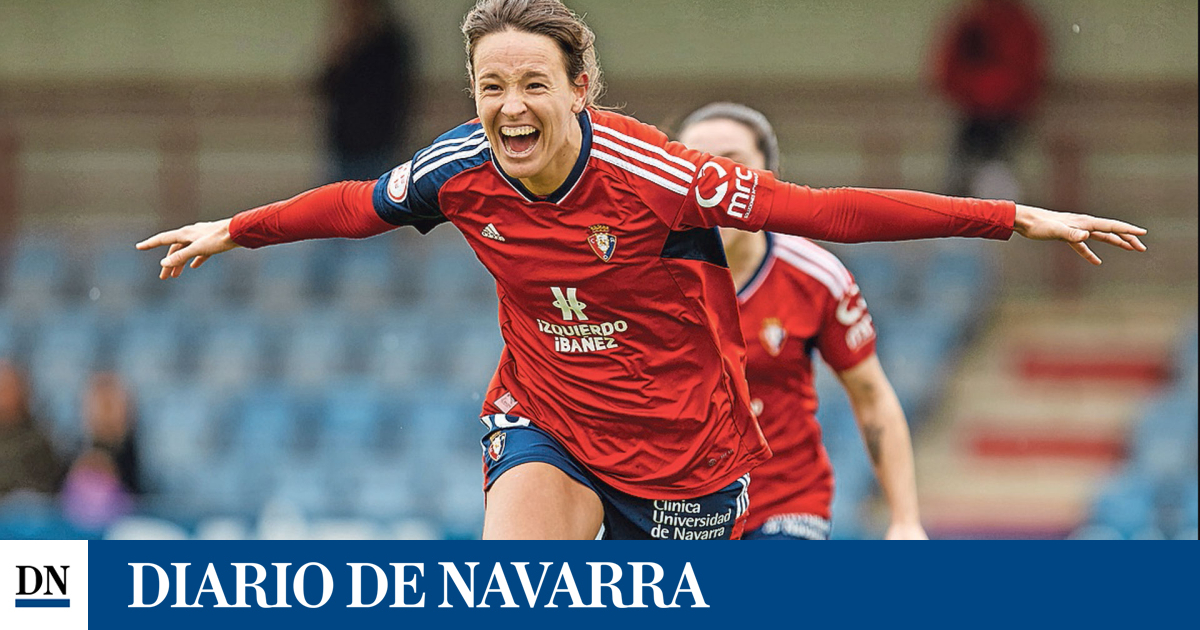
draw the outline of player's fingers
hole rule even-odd
[[[1147,247],[1143,244],[1137,236],[1130,234],[1118,234],[1118,236],[1131,245],[1135,251],[1147,251]]]
[[[1129,251],[1134,251],[1134,246],[1117,235],[1109,233],[1092,231],[1090,234],[1090,240],[1102,242]]]
[[[1083,258],[1094,265],[1101,265],[1101,259],[1092,252],[1084,242],[1070,242],[1069,245],[1073,249]]]
[[[199,242],[194,242],[176,251],[168,253],[159,263],[165,267],[173,267],[182,266],[189,259],[195,256],[203,254]]]
[[[178,243],[180,240],[179,230],[172,230],[160,233],[146,239],[136,244],[135,247],[140,250],[146,250],[165,245]]]
[[[190,267],[194,269],[198,268],[206,261],[211,257],[207,255],[198,256],[191,262]]]
[[[1080,227],[1088,230],[1115,233],[1123,233],[1137,235],[1145,235],[1147,230],[1138,226],[1125,222],[1116,220],[1094,217],[1086,215],[1082,215],[1085,219]]]
[[[1049,239],[1062,240],[1071,243],[1081,243],[1089,238],[1089,231],[1075,227],[1059,221],[1049,221],[1042,230],[1043,238]]]
[[[172,268],[166,265],[163,265],[160,270],[159,278],[163,280],[173,277]],[[168,257],[184,247],[179,243],[172,243],[168,250],[167,255]]]

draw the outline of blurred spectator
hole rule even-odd
[[[993,198],[1018,199],[1020,190],[1010,166],[1015,140],[1041,94],[1046,72],[1046,42],[1036,16],[1019,0],[972,0],[958,15],[936,50],[936,80],[939,88],[959,111],[962,119],[951,158],[946,189],[947,194]]]
[[[101,530],[132,511],[133,499],[120,480],[117,465],[108,451],[91,447],[76,459],[66,477],[60,497],[64,515],[71,524],[85,530]]]
[[[44,434],[35,421],[30,410],[27,380],[18,368],[5,360],[0,359],[0,498],[18,489],[50,494],[57,491],[62,477],[62,465],[53,448],[50,439]]]
[[[136,438],[136,422],[132,413],[130,395],[119,377],[115,373],[101,372],[93,376],[84,395],[82,412],[85,430],[89,439],[88,452],[95,452],[105,456],[111,461],[117,479],[125,490],[133,494],[141,494],[143,490],[141,481]]]
[[[393,14],[385,0],[336,0],[333,4],[334,16],[332,33],[319,89],[327,104],[327,133],[331,155],[330,174],[334,181],[375,179],[395,165],[394,157],[404,148],[404,133],[411,119],[412,107],[416,100],[416,65],[410,37]]]

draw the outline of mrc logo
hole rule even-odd
[[[63,608],[70,607],[70,600],[67,595],[67,576],[69,565],[52,566],[44,565],[40,567],[28,565],[16,565],[18,575],[15,608]]]

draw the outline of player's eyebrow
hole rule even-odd
[[[541,70],[526,70],[518,76],[518,80],[525,80],[536,79],[548,81],[551,77],[549,74]],[[477,76],[477,81],[485,80],[502,80],[505,78],[497,71],[487,71]]]

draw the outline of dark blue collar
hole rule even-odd
[[[493,154],[493,162],[497,170],[515,190],[521,194],[527,201],[534,202],[558,203],[572,190],[582,175],[589,160],[592,141],[592,129],[589,113],[585,110],[578,115],[582,138],[580,153],[571,172],[562,185],[548,196],[540,197],[532,193],[517,179],[510,177],[503,169]]]
[[[759,261],[758,266],[752,275],[744,285],[737,290],[737,297],[743,296],[744,292],[756,282],[764,272],[767,262],[770,258],[774,242],[774,238],[772,232],[764,232],[767,242],[762,259]]]

